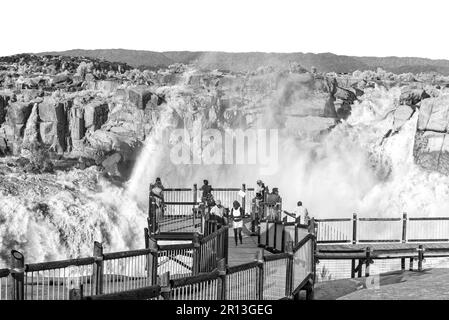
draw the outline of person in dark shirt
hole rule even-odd
[[[203,183],[204,183],[202,187],[200,189],[202,192],[202,196],[201,200],[207,209],[207,214],[209,214],[210,210],[214,205],[215,207],[215,202],[213,197],[212,192],[213,189],[211,185],[210,186],[208,180],[204,180]]]

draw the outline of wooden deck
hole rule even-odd
[[[257,236],[253,236],[243,235],[243,244],[238,243],[236,247],[235,243],[233,231],[231,230],[229,234],[229,248],[228,265],[233,266],[250,262],[254,261],[257,253],[260,249],[258,246],[257,240],[258,240]],[[269,255],[271,254],[268,250],[264,250],[264,255]],[[230,235],[232,231],[232,236]]]

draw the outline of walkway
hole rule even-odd
[[[233,231],[231,230],[229,234],[229,248],[228,265],[231,266],[242,264],[254,261],[255,257],[256,257],[257,253],[260,249],[257,242],[258,240],[257,236],[253,236],[243,235],[243,244],[238,243],[236,247],[235,243]],[[264,249],[264,255],[272,254]]]

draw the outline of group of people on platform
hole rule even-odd
[[[223,225],[228,225],[233,229],[236,247],[238,244],[238,239],[243,244],[242,235],[243,223],[245,218],[251,218],[251,223],[254,226],[262,219],[308,224],[309,220],[309,215],[307,209],[303,206],[301,201],[297,201],[297,207],[294,213],[290,213],[282,210],[282,199],[279,194],[279,190],[275,186],[270,193],[268,188],[261,180],[257,180],[257,186],[255,190],[255,196],[252,200],[252,207],[251,214],[246,214],[245,210],[237,200],[233,201],[231,209],[225,207],[219,199],[215,200],[212,193],[213,189],[207,180],[203,180],[203,184],[199,191],[202,191],[200,207],[204,215],[206,220],[214,220]],[[160,178],[156,178],[156,181],[150,185],[150,196],[153,196],[161,214],[164,212],[164,188]]]

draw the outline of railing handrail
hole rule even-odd
[[[200,244],[207,242],[212,239],[223,233],[228,232],[229,227],[227,226],[221,226],[221,227],[217,229],[217,230],[210,234],[204,237],[200,240]]]
[[[103,260],[108,261],[106,260],[111,260],[115,259],[132,257],[150,254],[156,251],[153,249],[138,249],[136,250],[124,251],[108,253],[104,253],[103,256]]]
[[[160,285],[153,285],[155,286],[150,286],[131,290],[127,290],[119,292],[107,294],[93,295],[84,297],[84,300],[128,300],[145,299],[158,298],[161,292],[161,288]]]
[[[261,262],[255,261],[251,262],[250,262],[234,266],[228,267],[228,271],[227,274],[231,274],[242,271],[250,269],[257,267],[260,263]]]
[[[310,240],[312,240],[316,237],[314,235],[309,233],[310,234],[308,234],[294,246],[293,250],[293,254],[294,253],[300,249],[303,246]]]
[[[192,249],[194,248],[194,244],[192,243],[188,243],[184,244],[172,244],[158,245],[158,251],[164,251],[175,250]]]
[[[212,271],[207,273],[202,273],[197,275],[170,280],[170,284],[172,288],[175,288],[197,283],[217,279],[219,276],[219,271],[216,269]]]
[[[10,275],[10,269],[8,268],[2,268],[4,269],[0,269],[0,278],[6,277]]]
[[[36,263],[26,264],[25,267],[25,272],[31,272],[44,271],[48,270],[64,268],[72,266],[81,266],[90,265],[95,263],[95,257],[87,257],[83,258],[79,258],[63,260]]]

